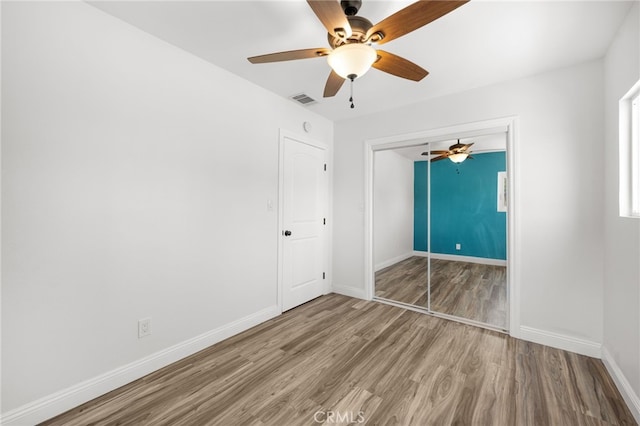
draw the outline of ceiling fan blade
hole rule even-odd
[[[470,0],[448,0],[444,1],[432,0],[422,0],[408,6],[383,20],[368,30],[366,39],[381,44],[388,42],[402,36],[415,30],[445,15],[468,2]],[[376,33],[382,34],[382,39],[376,40]]]
[[[442,155],[431,159],[430,161],[433,162],[445,159],[449,157],[448,155]]]
[[[336,94],[342,86],[345,80],[332,70],[327,80],[324,91],[323,97],[332,97],[336,95]]]
[[[468,159],[476,159],[471,155],[469,155],[465,158]]]
[[[247,58],[249,61],[254,64],[275,62],[293,60],[313,58],[325,56],[331,52],[331,49],[325,48],[312,48],[310,49],[305,49],[289,51],[280,52],[256,56]]]
[[[465,151],[475,143],[473,142],[469,144],[465,144],[462,148],[461,146],[460,151]]]
[[[447,155],[447,157],[450,153],[450,151],[444,150],[433,150],[431,151],[427,151],[422,153],[421,155]]]
[[[429,74],[428,72],[414,63],[394,54],[381,50],[377,50],[378,59],[372,66],[377,69],[399,77],[415,81],[419,81]]]
[[[307,2],[329,33],[339,38],[346,39],[352,35],[352,30],[348,20],[339,2],[335,0],[307,0]]]

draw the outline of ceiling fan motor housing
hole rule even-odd
[[[358,16],[347,16],[347,18],[352,30],[352,35],[346,40],[335,36],[328,32],[328,39],[329,43],[334,49],[342,45],[349,43],[362,43],[366,42],[366,36],[367,32],[373,25],[368,19]]]

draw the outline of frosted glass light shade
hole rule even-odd
[[[370,46],[365,44],[355,43],[343,45],[335,49],[328,55],[327,60],[332,69],[341,77],[347,79],[351,75],[355,75],[355,77],[360,77],[368,71],[377,58],[377,52]]]
[[[464,153],[457,153],[455,154],[449,155],[449,157],[448,157],[452,162],[456,163],[460,163],[464,161],[468,156],[470,154]]]

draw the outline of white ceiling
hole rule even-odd
[[[408,81],[373,69],[356,81],[354,88],[355,109],[348,108],[349,84],[345,84],[334,98],[323,99],[322,94],[330,69],[324,58],[255,65],[249,63],[246,57],[281,51],[328,46],[326,31],[304,0],[273,1],[236,1],[112,1],[90,2],[96,7],[166,41],[284,97],[305,93],[319,101],[308,108],[332,120],[340,120],[419,102],[423,100],[539,73],[602,57],[633,2],[625,1],[494,1],[474,0],[422,28],[384,45],[383,49],[411,60],[431,72],[422,82]],[[402,0],[390,1],[365,0],[358,14],[375,23],[413,2]]]

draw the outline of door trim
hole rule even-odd
[[[507,148],[507,177],[509,184],[509,193],[507,213],[507,286],[509,305],[507,324],[507,330],[512,337],[520,337],[520,267],[517,255],[521,252],[519,248],[519,218],[518,197],[519,189],[517,145],[519,119],[517,115],[503,118],[466,123],[407,134],[403,134],[380,138],[365,140],[364,147],[365,182],[364,195],[365,204],[364,231],[364,262],[365,294],[367,300],[373,300],[375,293],[375,280],[373,254],[373,176],[374,152],[380,150],[411,146],[448,139],[474,137],[501,132],[506,132]]]
[[[330,150],[329,146],[321,142],[300,134],[281,128],[279,131],[279,152],[278,175],[278,212],[277,235],[277,305],[281,314],[283,311],[283,239],[282,232],[284,228],[284,220],[283,216],[284,210],[284,147],[285,139],[288,138],[304,144],[312,146],[323,150],[325,162],[328,165],[330,156]],[[323,243],[323,262],[326,273],[326,277],[323,286],[323,294],[329,294],[331,287],[331,272],[330,253],[332,229],[331,227],[332,221],[330,216],[331,210],[331,179],[330,168],[328,168],[325,185],[326,185],[326,209],[327,225]]]

